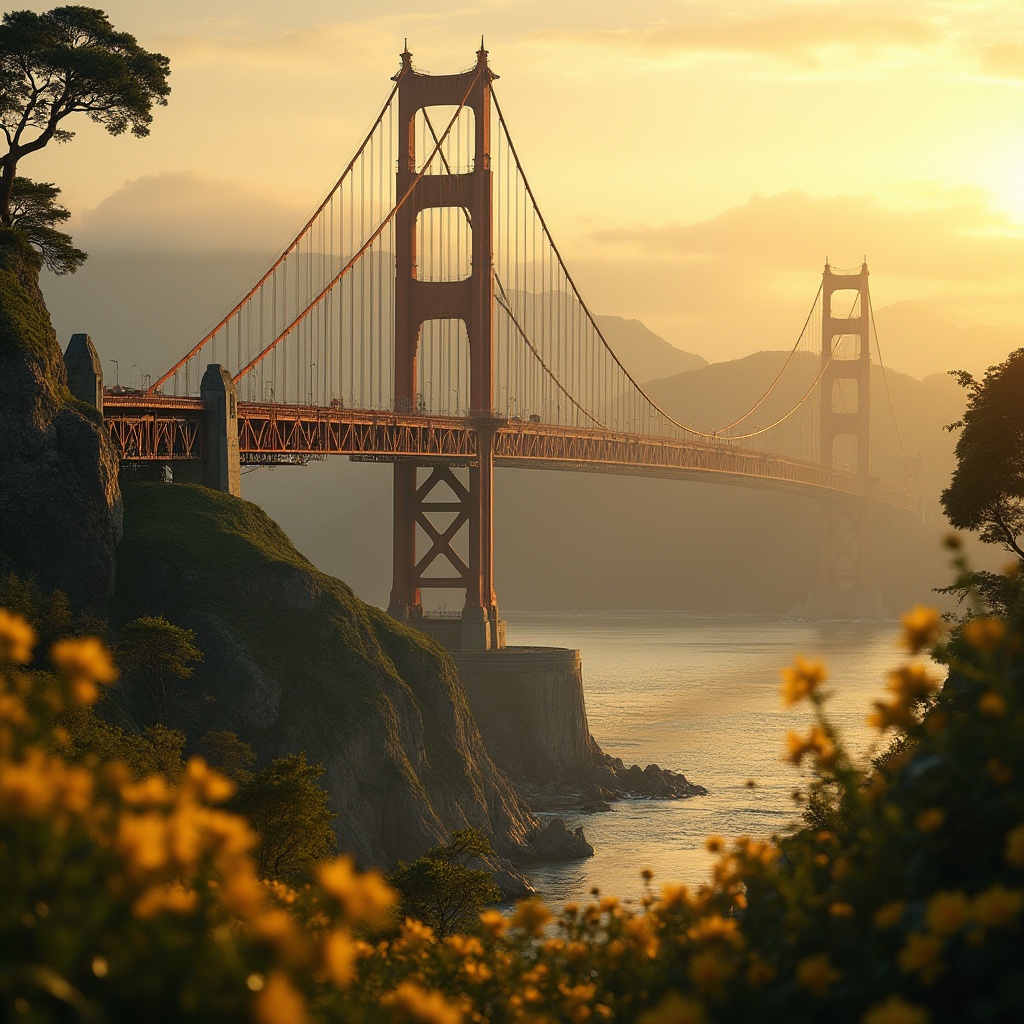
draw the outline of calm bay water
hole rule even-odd
[[[882,695],[887,671],[901,662],[896,624],[862,623],[813,624],[742,618],[699,618],[670,613],[541,614],[508,613],[509,644],[572,647],[581,651],[590,730],[606,752],[642,766],[653,763],[682,772],[709,790],[709,796],[680,801],[620,801],[609,814],[563,815],[571,828],[582,825],[597,854],[584,862],[543,866],[527,873],[535,887],[553,904],[585,898],[593,886],[631,900],[642,895],[641,867],[654,870],[656,885],[670,880],[696,884],[706,879],[712,857],[703,850],[707,835],[766,837],[799,820],[791,792],[802,784],[802,774],[780,760],[786,733],[789,728],[806,730],[810,717],[805,707],[782,708],[779,698],[779,671],[799,654],[822,659],[829,670],[830,714],[852,752],[867,756],[877,735],[864,724],[872,700]]]

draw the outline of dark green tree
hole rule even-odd
[[[969,393],[964,419],[947,428],[961,431],[956,448],[957,465],[950,486],[942,492],[941,500],[946,516],[955,528],[978,531],[981,541],[1000,545],[1024,560],[1024,394],[1024,349],[1017,349],[1003,362],[989,369],[980,383],[965,371],[952,371],[958,381]]]
[[[195,633],[172,624],[162,617],[145,616],[135,620],[125,627],[116,650],[117,663],[121,670],[123,683],[131,696],[146,705],[148,723],[155,726],[164,724],[170,715],[183,716],[202,696],[184,684],[193,675],[193,664],[202,661],[202,652],[194,645]]]
[[[198,752],[209,765],[239,785],[249,783],[255,777],[252,769],[256,761],[256,755],[252,747],[232,732],[210,730],[202,736],[197,745]]]
[[[308,764],[303,753],[276,759],[241,787],[229,807],[247,818],[261,840],[254,854],[260,876],[290,882],[300,882],[306,879],[315,865],[333,854],[337,848],[337,840],[331,823],[336,816],[328,809],[326,792],[316,782],[324,772],[323,766]]]
[[[4,14],[0,30],[0,127],[6,139],[7,151],[0,158],[0,227],[13,227],[12,198],[19,160],[53,143],[69,141],[74,135],[65,120],[79,113],[105,128],[113,136],[129,131],[138,138],[149,134],[154,104],[165,105],[170,91],[167,81],[170,63],[165,56],[142,49],[132,35],[115,30],[103,11],[83,6],[61,6],[41,14],[24,10]]]
[[[495,853],[487,837],[477,829],[468,827],[453,832],[450,843],[433,849],[412,863],[401,862],[388,881],[401,895],[401,915],[419,920],[428,925],[441,937],[466,929],[485,905],[501,900],[501,893],[487,870],[468,867],[472,861],[493,857]]]
[[[70,212],[56,201],[61,191],[55,184],[46,182],[36,182],[22,176],[16,176],[11,196],[11,226],[25,234],[32,245],[40,252],[44,265],[52,272],[58,275],[73,273],[86,261],[87,254],[74,246],[71,235],[59,230],[54,226],[63,223],[70,217]]]

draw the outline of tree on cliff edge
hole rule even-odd
[[[140,138],[149,134],[153,105],[167,105],[169,60],[161,54],[145,51],[130,34],[116,31],[103,11],[83,6],[64,6],[39,14],[27,10],[4,14],[0,30],[0,126],[8,146],[0,161],[0,228],[16,227],[12,201],[19,160],[53,142],[64,143],[75,135],[64,123],[72,115],[83,114],[115,136],[128,131]]]
[[[959,383],[970,392],[963,420],[948,429],[962,429],[956,448],[957,466],[950,486],[942,492],[941,501],[947,517],[955,528],[979,531],[981,541],[1001,545],[1019,558],[1024,559],[1024,348],[1010,354],[1004,362],[990,368],[980,383],[964,371],[953,371]]]

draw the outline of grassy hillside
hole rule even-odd
[[[522,804],[488,759],[449,658],[435,643],[358,600],[344,583],[320,572],[296,550],[281,529],[257,505],[203,488],[183,485],[138,484],[125,488],[125,539],[119,551],[115,617],[123,623],[143,614],[164,615],[175,624],[195,630],[205,661],[196,669],[195,684],[211,699],[177,723],[192,732],[228,728],[252,743],[262,760],[300,751],[326,767],[325,784],[337,813],[340,843],[369,863],[387,863],[414,855],[468,823],[486,829],[501,850],[513,853],[530,823]]]

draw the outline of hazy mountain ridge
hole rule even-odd
[[[664,607],[697,610],[782,611],[802,601],[817,572],[818,514],[815,502],[731,487],[615,477],[503,470],[497,474],[496,558],[499,601],[511,607]],[[271,257],[252,253],[189,256],[155,253],[97,253],[75,277],[44,282],[59,338],[86,330],[98,345],[109,380],[117,359],[122,384],[169,366],[259,276]],[[268,509],[319,567],[348,581],[366,600],[386,605],[391,570],[391,474],[383,467],[333,460],[303,469],[264,470],[243,476],[243,493]],[[905,521],[879,533],[876,555],[889,607],[897,609],[948,576],[936,539],[945,527],[935,513],[937,493],[949,481],[955,437],[941,429],[962,414],[964,393],[941,372],[921,380],[891,369],[887,376],[908,454],[921,456],[921,473],[932,523],[926,530]],[[785,353],[762,352],[727,362],[710,364],[667,343],[636,320],[603,315],[597,320],[623,363],[677,419],[708,429],[727,423],[751,406],[777,372]],[[915,303],[902,303],[875,311],[886,365],[906,366],[901,358],[920,337],[951,338],[966,346],[978,335],[991,345],[1014,334],[1011,328],[959,328]],[[899,441],[886,408],[885,379],[873,368],[873,464],[885,476],[902,471]],[[814,357],[797,357],[773,396],[743,426],[755,429],[793,404],[816,373]],[[713,352],[714,339],[701,338],[692,347]],[[1013,344],[990,357],[1000,361]]]

